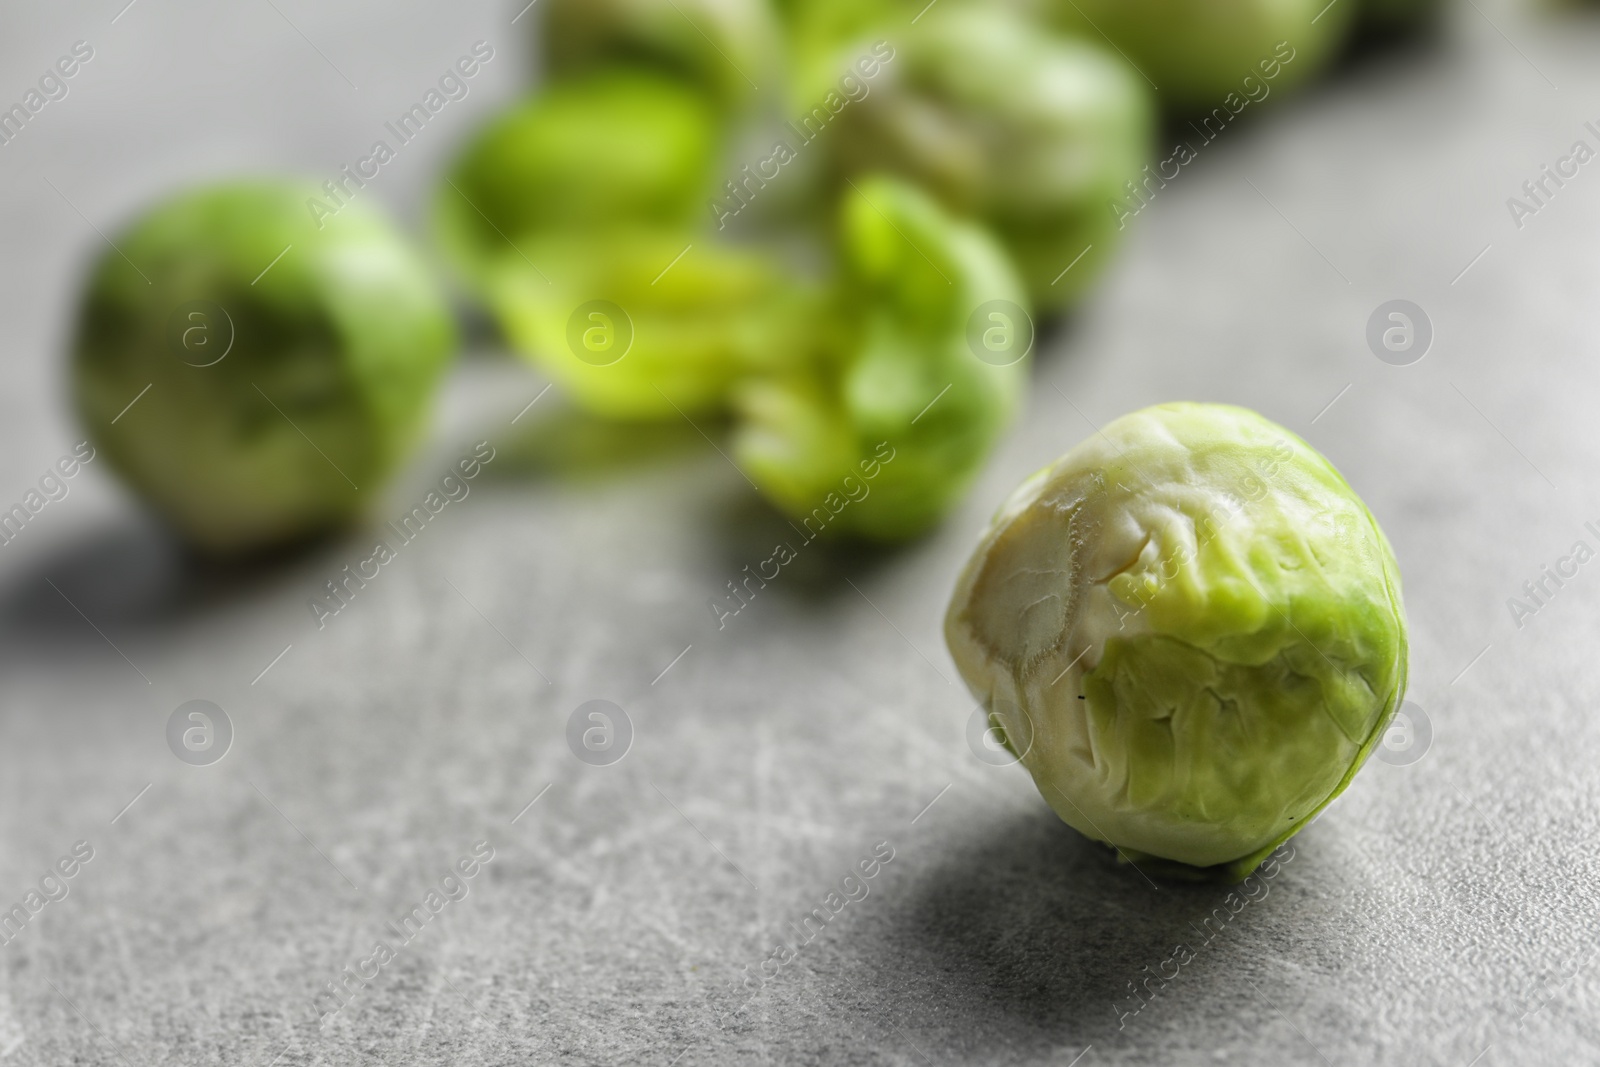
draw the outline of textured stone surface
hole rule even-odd
[[[95,857],[0,955],[0,1062],[23,1064],[999,1063],[1537,1064],[1593,1061],[1600,1041],[1595,1020],[1598,574],[1591,564],[1518,629],[1505,602],[1600,520],[1595,343],[1600,177],[1588,167],[1519,231],[1504,201],[1600,118],[1597,28],[1536,29],[1490,7],[1514,47],[1470,8],[1439,50],[1382,58],[1218,138],[1143,214],[1126,252],[1082,315],[1047,341],[1026,417],[959,514],[938,534],[901,552],[843,557],[810,547],[720,631],[705,602],[792,533],[690,426],[618,441],[566,415],[555,390],[511,424],[545,383],[510,362],[480,357],[458,374],[433,441],[384,507],[398,516],[477,439],[498,449],[488,472],[320,632],[304,601],[370,546],[362,535],[255,574],[222,576],[188,566],[94,464],[0,556],[0,902],[18,900],[78,839]],[[1207,944],[1194,927],[1224,899],[1218,888],[1147,884],[1060,825],[1020,770],[979,764],[963,740],[971,708],[938,636],[948,587],[986,515],[1019,479],[1122,411],[1176,397],[1246,403],[1302,434],[1340,466],[1387,528],[1403,568],[1413,639],[1412,697],[1432,718],[1434,747],[1412,767],[1373,765],[1297,844],[1293,860]],[[7,104],[78,38],[97,56],[1,155],[0,495],[9,504],[73,443],[59,363],[78,271],[116,221],[170,184],[259,166],[332,174],[480,37],[500,50],[477,84],[367,191],[414,217],[442,155],[527,76],[520,4],[215,4],[116,2],[9,9],[0,17],[0,96]],[[484,838],[494,861],[339,1014],[320,1026],[313,999]],[[795,958],[751,994],[743,982],[880,841],[894,858]],[[1396,296],[1421,303],[1438,329],[1432,353],[1411,368],[1380,364],[1362,340],[1368,314]],[[225,707],[238,733],[226,759],[206,769],[181,765],[163,739],[171,710],[197,697]],[[626,708],[637,735],[621,763],[586,767],[565,744],[568,715],[594,697]],[[1184,941],[1195,954],[1158,998],[1119,1029],[1119,1005]]]

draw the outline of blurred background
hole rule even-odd
[[[1186,3],[1022,5],[1004,11],[921,4],[351,3],[114,1],[0,11],[0,120],[0,508],[23,507],[0,545],[0,906],[0,1028],[0,1060],[18,1063],[1549,1063],[1593,1059],[1596,781],[1594,598],[1586,573],[1528,592],[1597,525],[1594,323],[1600,195],[1600,22],[1582,7],[1234,4],[1208,22]],[[1379,758],[1296,844],[1293,862],[1134,1017],[1129,998],[1227,894],[1223,887],[1146,883],[1059,823],[1019,769],[986,763],[940,624],[953,579],[988,517],[1020,480],[1124,412],[1174,398],[1245,404],[1301,435],[1337,465],[1381,522],[1401,561],[1411,631],[1413,744]],[[168,332],[179,304],[227,291],[251,307],[208,393],[154,387],[207,362]],[[266,174],[305,185],[153,224],[144,213],[184,191]],[[839,528],[813,541],[804,520],[872,454],[880,433],[898,446],[872,496],[829,510]],[[248,361],[286,352],[285,367],[377,367],[332,387],[309,370],[262,389]],[[396,149],[353,194],[324,191],[383,140]],[[618,362],[583,340],[592,327],[632,337]],[[420,103],[420,131],[389,130]]]

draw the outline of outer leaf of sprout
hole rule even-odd
[[[1026,359],[1002,368],[979,360],[968,345],[967,321],[988,300],[1007,300],[1025,311],[1026,297],[1004,253],[981,227],[950,215],[926,194],[894,178],[862,178],[845,196],[840,212],[839,271],[830,305],[806,323],[812,346],[808,358],[773,368],[742,388],[735,458],[768,497],[795,520],[837,533],[890,542],[925,532],[957,502],[1014,415],[1027,372]]]
[[[569,389],[588,411],[617,419],[666,419],[724,410],[735,382],[755,367],[770,361],[784,363],[800,332],[793,307],[800,296],[785,280],[775,263],[758,252],[722,246],[692,232],[635,228],[583,235],[564,234],[526,241],[524,253],[503,256],[489,275],[490,305],[515,349]],[[632,333],[626,353],[614,362],[574,347],[568,329],[575,313],[594,301],[608,301],[622,312],[601,311],[603,328]]]

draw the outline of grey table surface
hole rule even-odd
[[[994,1063],[1541,1064],[1600,1060],[1596,999],[1599,577],[1587,566],[1520,627],[1506,603],[1599,520],[1599,171],[1587,166],[1519,229],[1505,202],[1600,121],[1600,25],[1533,22],[1490,6],[1464,9],[1438,47],[1381,56],[1218,137],[1142,215],[1105,283],[1042,351],[1026,413],[960,511],[934,536],[898,552],[851,556],[811,547],[720,630],[706,602],[789,535],[722,456],[686,424],[623,440],[574,418],[557,390],[511,423],[546,383],[519,363],[482,352],[458,369],[427,447],[386,499],[380,518],[405,512],[473,441],[496,448],[489,471],[320,630],[306,600],[369,549],[372,530],[248,576],[195,570],[96,463],[0,554],[0,903],[18,901],[80,840],[94,856],[0,953],[0,1062],[22,1064]],[[1386,527],[1403,567],[1413,649],[1411,697],[1433,723],[1432,748],[1409,767],[1372,763],[1222,934],[1200,945],[1195,930],[1226,890],[1145,882],[1056,821],[1021,770],[980,764],[964,741],[972,706],[943,647],[939,619],[955,573],[987,515],[1019,479],[1123,411],[1177,397],[1245,403],[1304,435],[1344,471]],[[171,185],[257,168],[332,174],[477,39],[494,43],[496,60],[368,193],[415,221],[441,160],[530,78],[529,25],[516,4],[98,1],[0,9],[0,96],[8,103],[80,38],[95,57],[0,156],[0,497],[11,504],[77,439],[60,363],[80,272],[112,227]],[[318,999],[481,841],[494,858],[334,1016]],[[1426,359],[1405,368],[1380,363],[1363,340],[1372,309],[1394,297],[1420,303],[1438,335]],[[175,760],[164,733],[173,708],[195,698],[224,707],[236,732],[228,757],[206,768]],[[565,739],[573,710],[597,697],[624,708],[635,734],[623,760],[600,768],[576,760]],[[784,966],[761,966],[875,847],[894,857]],[[1194,957],[1138,1015],[1125,1016],[1132,986],[1192,941]]]

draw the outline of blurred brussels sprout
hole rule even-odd
[[[1049,310],[1068,305],[1092,281],[1116,244],[1121,224],[1109,205],[1141,171],[1153,140],[1153,118],[1144,81],[1115,55],[1082,41],[1054,38],[1007,10],[958,6],[932,9],[894,40],[895,55],[876,76],[866,96],[843,107],[827,137],[844,172],[880,168],[904,175],[932,190],[948,206],[987,221],[1010,251],[1036,305]]]
[[[785,30],[785,38],[794,66],[802,73],[822,73],[824,83],[837,75],[832,70],[816,68],[839,65],[839,49],[880,29],[883,37],[898,37],[920,10],[916,0],[779,0],[778,6]],[[812,103],[807,93],[799,103]]]
[[[980,226],[954,218],[916,188],[891,177],[862,178],[842,198],[837,277],[828,305],[809,320],[811,352],[748,382],[739,392],[735,458],[764,495],[813,534],[824,531],[883,541],[906,539],[927,530],[960,498],[1013,416],[1025,384],[1032,334],[1025,291],[1003,251]]]
[[[1126,858],[1171,861],[1167,872],[1241,879],[1344,789],[1367,758],[1403,697],[1407,672],[1407,641],[1397,562],[1375,519],[1334,467],[1297,436],[1248,410],[1216,404],[1165,404],[1122,417],[1025,482],[1000,510],[957,583],[945,622],[947,642],[964,678],[1059,817],[1085,835],[1116,847]]]
[[[77,405],[94,443],[149,504],[199,549],[216,554],[241,554],[289,543],[351,519],[380,486],[419,433],[433,391],[454,348],[454,324],[428,270],[383,216],[359,200],[315,221],[309,206],[325,192],[293,182],[248,182],[211,187],[176,196],[134,223],[94,268],[80,312],[72,369]]]
[[[540,41],[547,70],[558,80],[606,66],[653,68],[695,87],[724,110],[736,110],[747,104],[762,79],[771,77],[778,54],[778,36],[769,0],[544,0],[547,6]]]
[[[1254,85],[1266,85],[1273,93],[1309,80],[1336,57],[1356,17],[1357,0],[1144,0],[1042,0],[1060,27],[1094,42],[1109,39],[1157,86],[1159,103],[1172,114],[1187,115],[1223,107],[1230,94],[1239,99],[1248,98]]]
[[[797,344],[791,292],[776,264],[759,252],[729,247],[680,231],[633,230],[556,236],[528,244],[529,262],[508,255],[495,273],[490,287],[492,308],[514,346],[572,392],[585,409],[614,418],[662,418],[725,409],[733,383],[754,366],[774,360]]]
[[[591,231],[642,224],[673,225],[702,221],[712,185],[718,148],[717,122],[705,103],[688,89],[652,74],[618,71],[561,84],[514,107],[490,123],[452,167],[436,196],[436,223],[447,252],[463,273],[480,284],[486,283],[485,272],[532,233],[564,229]]]

